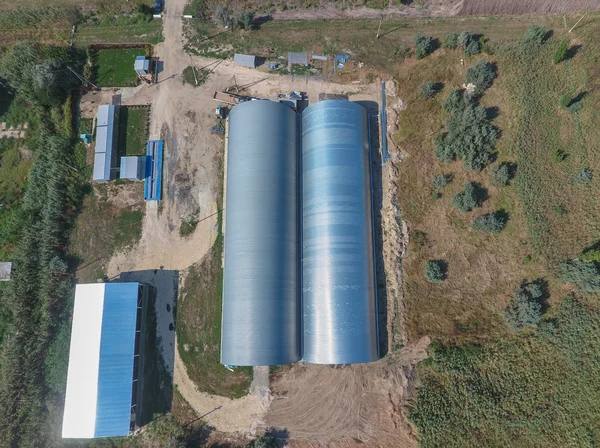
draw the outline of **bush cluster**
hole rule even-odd
[[[443,46],[446,48],[454,50],[455,49],[461,48],[466,56],[472,56],[481,53],[482,47],[481,42],[475,39],[472,32],[467,30],[465,30],[459,33],[453,32],[446,35],[444,39]]]
[[[596,263],[587,263],[581,259],[574,259],[562,263],[559,267],[559,272],[561,280],[565,283],[573,283],[581,292],[588,293],[600,293],[600,273]]]
[[[492,165],[490,173],[490,181],[493,185],[500,186],[507,186],[511,179],[513,174],[512,172],[513,170],[511,164],[505,162],[498,165]]]
[[[480,171],[492,161],[492,153],[495,146],[497,135],[496,129],[489,123],[486,111],[482,106],[476,105],[472,98],[464,95],[461,90],[453,90],[444,102],[444,106],[451,114],[446,123],[447,131],[436,138],[436,153],[441,162],[450,162],[457,159],[462,160],[465,168],[474,171]]]
[[[488,88],[491,86],[496,75],[495,68],[493,64],[487,62],[481,58],[474,63],[467,71],[465,80],[467,84],[475,84],[475,93],[479,95],[483,93]]]
[[[432,185],[434,189],[439,189],[444,187],[450,183],[452,178],[451,175],[441,174],[439,174],[434,177],[432,181]]]
[[[428,81],[419,86],[419,90],[420,96],[425,99],[430,99],[434,97],[437,92],[437,88],[435,83],[431,81]]]
[[[446,270],[445,264],[441,261],[437,260],[431,260],[426,262],[425,269],[425,274],[428,281],[432,283],[441,283],[445,280],[447,275]]]
[[[541,48],[546,39],[547,34],[547,30],[545,28],[534,25],[531,25],[526,31],[521,40],[521,47],[523,52],[527,55],[531,56],[537,54]]]
[[[492,212],[492,213],[480,216],[476,218],[473,225],[473,229],[485,231],[485,232],[497,234],[506,226],[506,219],[502,213],[498,212]]]
[[[506,321],[513,330],[520,331],[527,328],[535,327],[542,321],[542,307],[540,300],[543,295],[542,289],[538,283],[534,282],[528,284],[524,284],[517,287],[514,293],[513,298],[505,310],[504,316]]]
[[[433,50],[433,41],[430,36],[416,35],[415,34],[414,39],[416,45],[415,52],[415,56],[417,59],[421,59],[425,57],[430,54]]]
[[[469,183],[464,186],[464,190],[458,194],[453,197],[451,202],[457,209],[463,212],[469,212],[476,208],[480,207],[480,202],[478,196],[477,187],[475,183]]]
[[[215,15],[217,22],[224,26],[224,27],[239,28],[246,30],[251,30],[254,25],[254,13],[249,10],[245,10],[236,15],[234,15],[230,9],[223,5],[219,5],[215,11]]]

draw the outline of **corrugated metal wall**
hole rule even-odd
[[[226,220],[221,363],[228,365],[272,365],[296,362],[300,359],[299,261],[299,234],[297,161],[298,157],[296,114],[289,107],[270,101],[249,101],[233,108],[230,114],[229,124],[226,199]]]
[[[345,364],[375,361],[378,357],[373,248],[372,209],[368,121],[365,109],[358,104],[346,101],[334,100],[315,103],[302,113],[302,290],[303,312],[303,360],[308,363],[329,364]]]

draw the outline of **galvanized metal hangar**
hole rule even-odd
[[[321,364],[344,364],[369,362],[378,359],[378,339],[373,241],[369,134],[366,110],[355,102],[335,100],[320,102],[310,106],[298,115],[285,105],[269,101],[250,101],[236,106],[231,110],[229,126],[226,197],[226,216],[221,363],[228,365],[274,365],[300,361]]]

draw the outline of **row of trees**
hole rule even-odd
[[[75,50],[57,47],[43,47],[30,43],[20,43],[13,47],[2,60],[0,75],[8,81],[17,99],[27,102],[38,118],[36,127],[29,131],[37,135],[34,144],[34,160],[22,206],[24,222],[20,241],[13,260],[14,277],[0,305],[8,314],[8,326],[4,340],[0,365],[0,432],[8,446],[46,446],[49,435],[45,425],[48,409],[59,391],[63,392],[67,359],[56,355],[55,345],[63,345],[68,333],[64,331],[69,314],[68,305],[72,292],[72,279],[66,258],[68,229],[74,217],[81,198],[81,177],[72,165],[74,146],[72,126],[64,126],[64,105],[71,89],[77,85],[76,77],[69,77],[66,65],[80,70],[81,55]]]

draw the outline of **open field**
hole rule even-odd
[[[101,49],[97,51],[96,59],[97,73],[96,77],[98,86],[103,87],[126,87],[135,86],[137,82],[137,74],[134,69],[134,64],[136,56],[145,55],[145,50],[142,48],[135,48],[131,49]]]
[[[470,30],[474,33],[483,35],[496,42],[518,39],[529,25],[535,24],[552,29],[564,29],[562,16],[551,16],[541,17],[524,16],[501,18],[493,17],[443,18],[426,18],[409,20],[391,19],[383,21],[379,39],[376,38],[379,23],[378,19],[299,20],[266,22],[260,25],[260,29],[252,32],[240,31],[223,32],[222,28],[215,25],[194,20],[186,28],[189,39],[188,44],[189,51],[210,57],[228,57],[234,52],[250,53],[276,59],[280,55],[287,57],[287,51],[313,51],[317,54],[351,54],[351,65],[358,61],[364,62],[363,71],[377,70],[383,73],[393,73],[397,67],[405,58],[401,56],[403,48],[414,48],[413,35],[418,34],[429,35],[441,41],[448,32],[459,30]],[[578,16],[568,16],[568,22],[574,24]],[[588,23],[593,19],[589,16],[583,20],[582,24]],[[338,78],[339,82],[347,81],[342,73]]]
[[[111,257],[116,251],[125,249],[136,243],[140,239],[144,214],[143,189],[143,183],[130,183],[122,185],[99,185],[85,198],[82,209],[73,232],[72,251],[79,260],[79,267],[77,271],[77,276],[81,282],[93,282],[107,275],[106,266]]]
[[[158,44],[162,39],[162,19],[154,19],[148,23],[120,26],[79,26],[75,35],[74,43],[78,46],[85,46],[93,44],[103,44],[142,43]]]
[[[145,155],[146,143],[148,139],[148,134],[149,106],[121,106],[119,114],[119,152],[120,156],[128,156]]]

